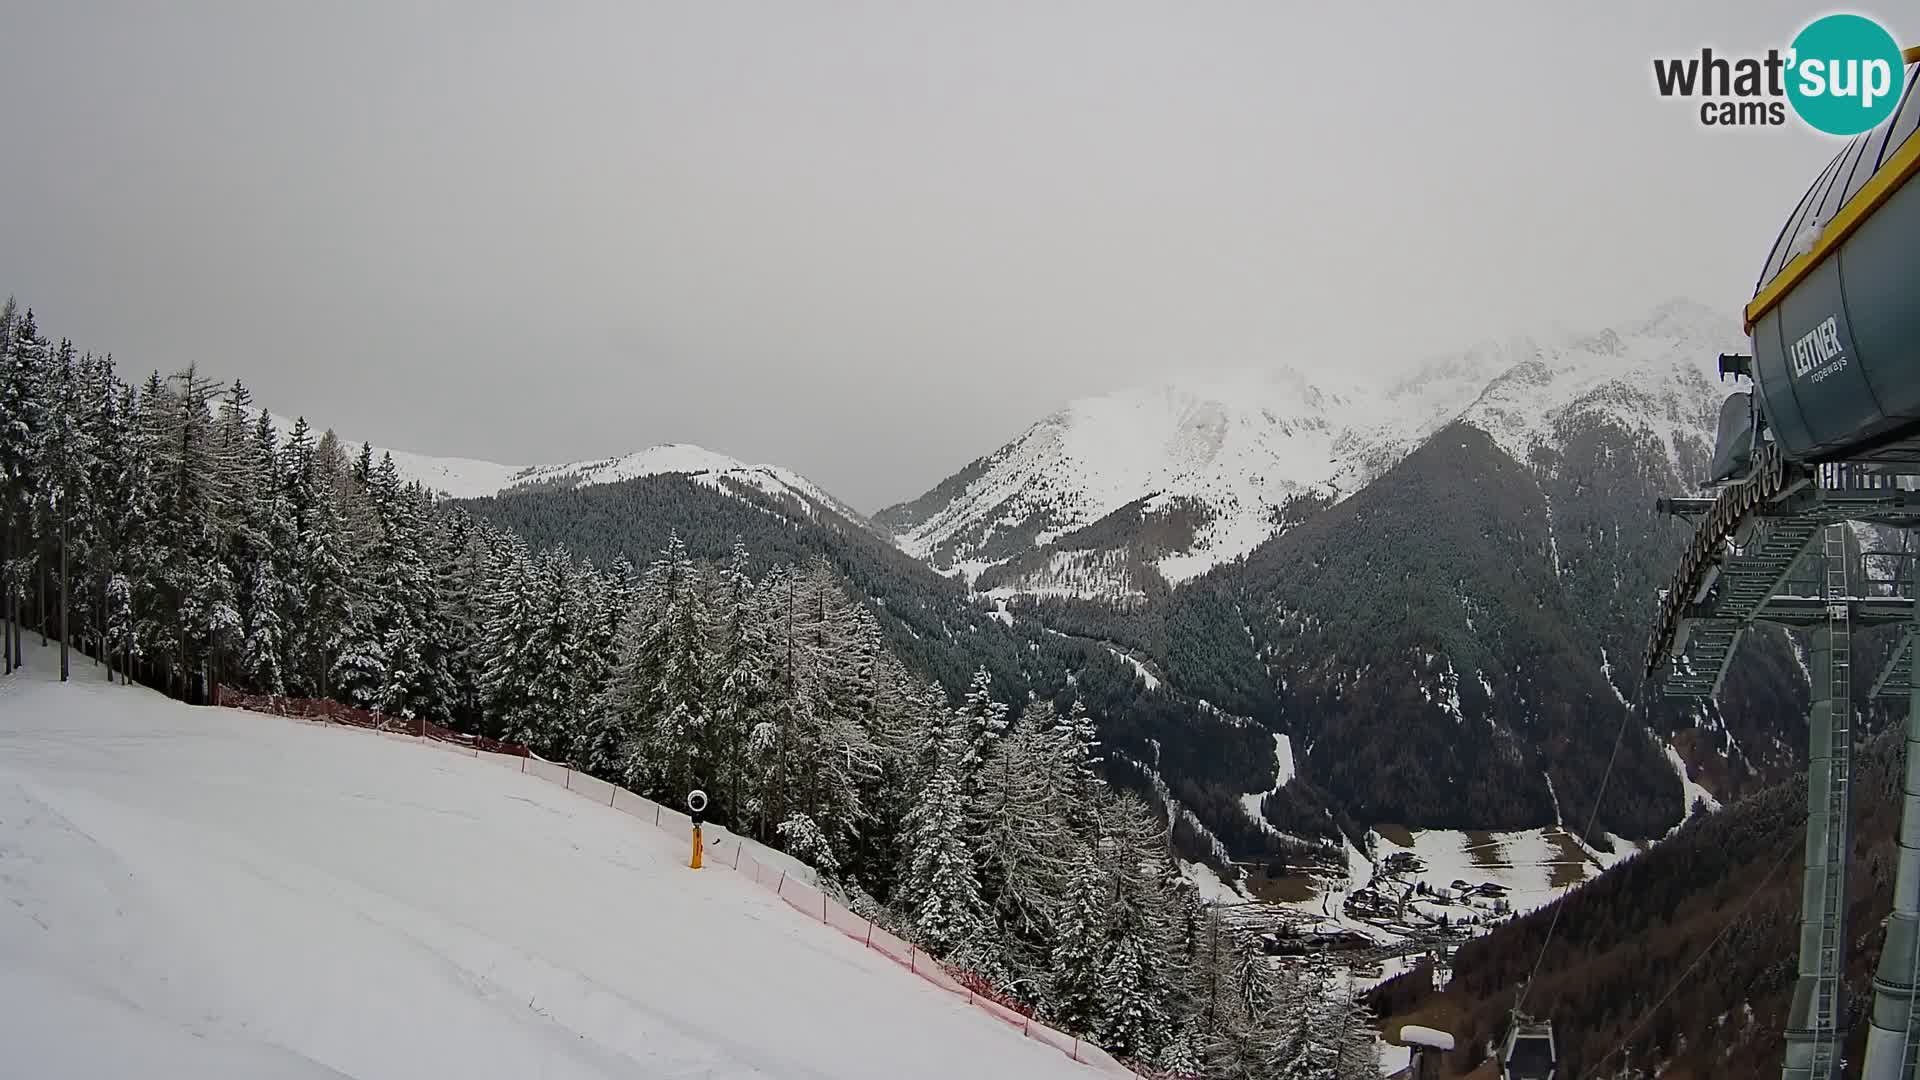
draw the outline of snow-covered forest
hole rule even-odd
[[[1151,1067],[1203,1077],[1375,1076],[1371,1036],[1349,993],[1325,972],[1276,966],[1222,928],[1178,871],[1159,811],[1105,783],[1095,723],[1069,689],[1056,700],[999,701],[984,670],[957,702],[888,651],[870,610],[824,560],[754,572],[744,546],[717,566],[692,560],[675,540],[639,571],[625,562],[597,567],[562,550],[538,551],[399,480],[392,463],[298,422],[281,432],[238,382],[221,388],[192,371],[123,383],[111,358],[52,343],[11,301],[0,315],[0,540],[6,671],[24,662],[85,666],[201,701],[215,684],[257,693],[317,697],[511,740],[647,795],[675,802],[695,785],[710,792],[713,817],[804,859],[856,906],[1068,1030]]]

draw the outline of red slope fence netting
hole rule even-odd
[[[1113,1074],[1171,1080],[1182,1078],[1119,1059],[1093,1044],[1036,1021],[1030,1008],[996,989],[977,973],[948,965],[886,929],[851,911],[820,889],[767,859],[756,858],[748,843],[728,833],[707,845],[702,865],[732,870],[770,891],[792,907],[889,958],[913,974],[1077,1061]],[[668,831],[688,833],[692,822],[686,815],[565,765],[536,757],[525,746],[453,731],[423,720],[398,718],[328,700],[239,693],[217,686],[214,697],[216,705],[285,717],[306,719],[419,738],[466,750],[476,757],[484,753],[517,759],[520,771],[555,784]]]

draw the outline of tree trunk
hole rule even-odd
[[[49,617],[48,592],[48,569],[44,557],[35,560],[39,563],[39,584],[37,618],[39,626],[40,644],[44,649],[48,644]]]
[[[4,657],[4,672],[10,675],[14,668],[13,652],[11,642],[11,591],[7,569],[11,552],[12,531],[4,519],[4,515],[0,513],[0,657]]]
[[[22,646],[24,614],[22,582],[14,581],[9,578],[7,583],[8,601],[8,617],[3,636],[7,639],[7,646],[11,651],[13,668],[17,670],[24,665],[24,655]],[[17,557],[19,549],[23,546],[19,534],[20,530],[17,525],[10,535],[7,556],[10,562]]]
[[[60,609],[60,677],[62,682],[69,681],[70,674],[69,579],[69,555],[68,550],[69,528],[68,515],[63,515],[61,522],[60,551],[60,583],[59,587]]]

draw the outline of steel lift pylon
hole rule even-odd
[[[1698,567],[1696,591],[1671,607],[1677,622],[1656,669],[1668,696],[1702,698],[1717,694],[1740,637],[1753,624],[1774,624],[1803,632],[1808,641],[1808,810],[1797,979],[1787,1026],[1784,1080],[1824,1080],[1849,1074],[1844,1060],[1846,1008],[1844,984],[1849,936],[1846,919],[1852,792],[1854,637],[1864,627],[1902,625],[1900,648],[1873,685],[1874,696],[1907,698],[1907,762],[1893,915],[1876,977],[1867,1051],[1858,1075],[1876,1080],[1915,1078],[1920,1049],[1920,1019],[1914,1007],[1920,966],[1920,757],[1920,693],[1912,686],[1913,642],[1919,637],[1910,553],[1902,552],[1905,572],[1891,581],[1869,581],[1852,521],[1910,530],[1920,527],[1920,492],[1906,490],[1885,473],[1828,464],[1773,484],[1765,497],[1725,491],[1719,499],[1663,499],[1662,509],[1703,522],[1696,540],[1719,548],[1689,554]],[[1745,512],[1728,513],[1722,499],[1749,506]]]

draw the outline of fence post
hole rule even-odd
[[[866,947],[871,948],[871,940],[873,929],[873,924],[870,920],[869,923],[868,930],[865,937],[865,943]]]
[[[909,961],[910,971],[917,973],[917,951],[914,945],[909,942]]]
[[[528,757],[523,755],[521,759],[520,771],[523,775],[526,771],[526,768]]]
[[[1080,1043],[1080,1039],[1076,1035],[1071,1055],[1072,1060],[1079,1063],[1078,1051]]]
[[[610,808],[614,806],[615,800],[619,789],[617,785],[610,785],[609,806]]]
[[[779,881],[776,886],[776,895],[783,895],[784,883],[786,879],[786,871],[783,870]]]
[[[828,899],[823,889],[821,892],[822,900],[822,918],[823,924],[828,923]]]
[[[565,776],[563,784],[566,790],[571,790],[571,770],[570,766],[565,766]]]
[[[654,824],[659,828],[661,817],[661,805],[656,803],[656,819]]]
[[[740,859],[743,843],[740,838],[736,837],[736,856],[732,867],[737,871]]]

